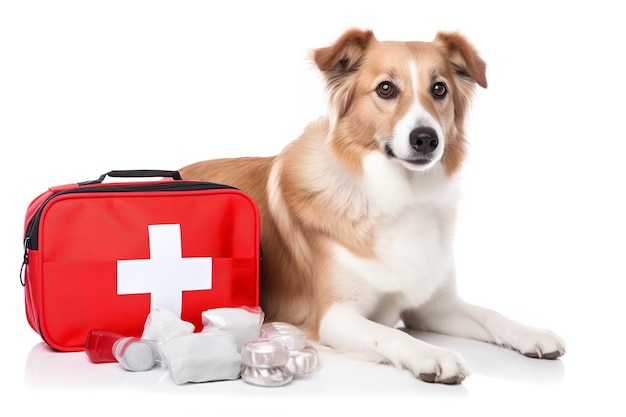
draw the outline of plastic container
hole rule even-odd
[[[262,368],[244,365],[242,368],[241,378],[246,382],[254,385],[270,387],[282,386],[288,383],[293,379],[293,375],[286,366],[281,366],[270,368]]]
[[[93,330],[88,334],[86,342],[85,351],[90,360],[95,363],[119,362],[121,366],[130,371],[145,371],[154,367],[158,360],[158,350],[156,345],[152,342],[135,337],[127,337],[116,333],[99,330]]]
[[[317,350],[313,347],[308,345],[303,348],[304,349],[294,350],[289,351],[289,358],[286,365],[292,374],[299,376],[300,375],[306,375],[319,369],[319,356]]]
[[[114,356],[112,350],[116,341],[124,337],[124,336],[116,333],[99,330],[92,330],[88,335],[86,340],[85,351],[89,359],[94,363],[102,363],[117,362],[117,360]]]
[[[269,368],[286,365],[290,356],[289,350],[281,342],[268,339],[258,339],[245,344],[242,349],[242,364],[249,366],[263,368]]]
[[[307,344],[305,336],[297,327],[287,323],[281,322],[272,322],[263,324],[260,329],[260,337],[262,338],[279,341],[283,344],[290,350],[299,350],[304,348]]]
[[[317,351],[307,343],[305,336],[296,326],[282,322],[263,323],[259,332],[261,338],[245,344],[242,350],[242,360],[243,366],[241,376],[243,380],[251,384],[263,386],[280,386],[289,383],[295,376],[309,374],[319,368],[319,360]]]

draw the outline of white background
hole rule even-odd
[[[57,411],[69,415],[95,415],[142,410],[150,414],[207,415],[236,410],[266,414],[292,410],[294,415],[339,411],[347,413],[459,413],[495,415],[565,415],[578,412],[602,415],[624,413],[623,391],[625,242],[624,163],[626,140],[624,133],[624,21],[615,1],[557,2],[381,1],[149,1],[3,1],[0,5],[0,121],[2,193],[0,243],[2,341],[2,409],[12,406],[21,413]],[[460,351],[474,373],[460,386],[433,386],[414,379],[406,372],[323,353],[320,372],[279,389],[256,388],[240,381],[178,386],[162,370],[132,375],[115,365],[92,366],[83,354],[49,353],[24,319],[23,290],[18,279],[24,213],[29,202],[49,186],[92,179],[112,169],[176,169],[196,160],[227,156],[268,155],[276,153],[325,110],[321,82],[307,56],[312,48],[328,45],[348,27],[372,28],[380,40],[431,40],[438,30],[459,30],[472,40],[488,64],[489,89],[478,91],[469,123],[470,156],[465,165],[457,247],[459,290],[466,299],[493,308],[526,323],[555,330],[568,342],[568,353],[561,361],[537,361],[485,344],[425,334],[428,341]]]

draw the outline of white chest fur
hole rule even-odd
[[[342,290],[348,298],[354,301],[362,312],[370,316],[389,315],[375,310],[382,308],[385,300],[392,299],[394,305],[399,311],[411,307],[416,307],[428,300],[432,295],[450,276],[453,269],[452,242],[454,209],[457,201],[457,187],[454,181],[446,176],[441,167],[435,167],[426,173],[410,172],[379,153],[373,153],[364,160],[363,190],[365,194],[374,237],[374,257],[366,258],[358,257],[339,245],[334,248],[336,266],[346,280]]]

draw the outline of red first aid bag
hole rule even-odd
[[[223,307],[258,306],[259,291],[260,231],[258,208],[247,194],[226,185],[183,180],[177,171],[140,170],[136,171],[112,171],[93,181],[50,188],[34,200],[27,208],[24,237],[24,260],[20,277],[25,289],[26,316],[31,327],[53,348],[63,351],[78,351],[84,349],[88,333],[96,328],[128,336],[140,336],[151,307],[166,308],[196,326],[196,332],[202,328],[201,313],[207,309]],[[145,177],[139,182],[102,183],[108,177]],[[164,177],[149,182],[146,177]]]

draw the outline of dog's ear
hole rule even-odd
[[[372,30],[350,29],[343,34],[333,45],[315,50],[313,57],[316,64],[323,73],[338,77],[354,71],[358,68],[359,62],[368,46],[370,42],[374,37]]]
[[[375,39],[372,30],[350,29],[343,34],[333,45],[327,47],[316,49],[313,53],[313,60],[324,76],[330,96],[331,104],[335,111],[335,117],[341,117],[346,114],[352,101],[352,90],[349,81],[351,77],[358,69],[365,53],[371,42]]]
[[[465,37],[455,32],[449,33],[440,31],[435,38],[434,43],[448,62],[454,78],[454,87],[452,91],[455,105],[454,112],[457,129],[454,139],[446,143],[443,158],[446,171],[450,174],[458,169],[466,149],[466,142],[464,134],[464,123],[466,110],[473,94],[476,83],[483,88],[487,88],[486,71],[486,65],[476,50]]]
[[[451,65],[454,72],[457,76],[471,80],[483,88],[487,88],[486,71],[486,64],[479,55],[476,50],[463,35],[455,32],[439,32],[435,38],[434,43],[440,46]]]

